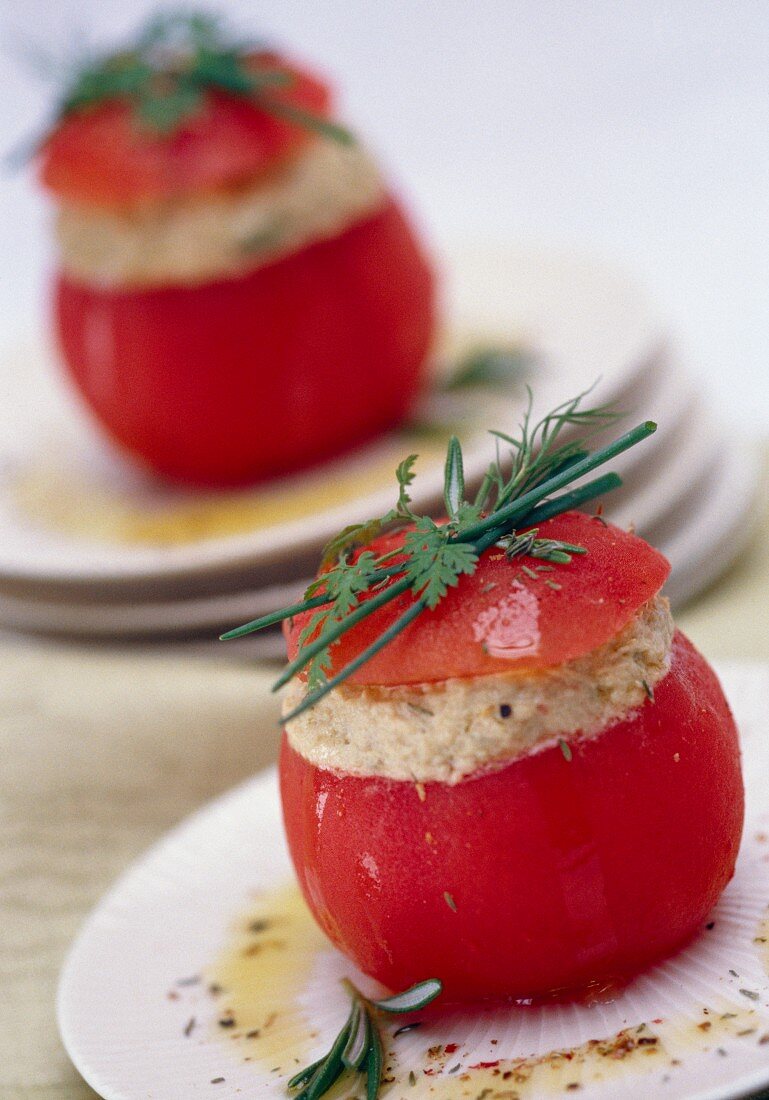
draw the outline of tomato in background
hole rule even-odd
[[[64,116],[46,140],[40,152],[40,180],[57,198],[76,204],[118,211],[256,183],[316,138],[311,130],[275,116],[246,98],[209,90],[199,110],[189,116],[171,134],[157,133],[138,123],[130,103],[115,99]],[[253,54],[250,64],[255,71],[282,71],[294,80],[288,87],[271,90],[272,99],[324,119],[330,116],[332,98],[330,86],[313,74],[272,53]]]
[[[619,985],[684,944],[698,931],[732,875],[743,823],[743,794],[737,733],[715,673],[680,632],[674,639],[672,669],[639,710],[592,739],[570,739],[571,759],[556,745],[455,784],[425,783],[422,791],[412,782],[339,774],[316,767],[295,752],[284,735],[280,765],[281,794],[289,847],[305,899],[325,933],[360,969],[395,990],[429,977],[440,977],[449,1001],[490,997],[539,998]]]
[[[203,485],[234,485],[296,470],[362,442],[398,424],[408,412],[423,383],[435,327],[434,278],[413,231],[397,203],[391,199],[379,212],[332,238],[311,245],[245,275],[196,286],[139,290],[99,289],[60,274],[55,293],[56,327],[68,372],[93,413],[112,438],[127,451],[167,478]]]

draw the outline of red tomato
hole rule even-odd
[[[332,239],[316,243],[243,276],[196,286],[139,290],[99,289],[60,275],[56,290],[56,322],[67,368],[89,406],[114,440],[163,475],[198,484],[237,484],[297,469],[361,442],[399,423],[410,407],[420,387],[435,327],[434,277],[400,208],[391,200],[382,210]]]
[[[671,672],[656,686],[655,700],[592,739],[572,740],[570,762],[557,746],[521,758],[503,768],[455,784],[425,783],[423,802],[413,783],[336,774],[315,767],[292,750],[284,737],[280,767],[281,790],[289,845],[305,899],[330,939],[364,971],[395,990],[427,977],[440,977],[450,1000],[490,997],[528,998],[621,982],[675,950],[696,933],[732,875],[743,823],[743,792],[735,726],[714,672],[680,633],[675,638]]]
[[[658,592],[671,570],[665,558],[642,539],[580,512],[560,515],[540,525],[539,537],[557,539],[586,547],[588,553],[533,580],[522,571],[523,567],[535,570],[544,563],[526,556],[510,562],[500,550],[486,551],[474,575],[461,577],[457,588],[432,611],[427,611],[353,675],[351,682],[380,685],[427,682],[510,670],[513,661],[516,668],[539,668],[575,659],[611,639],[628,623],[640,606]],[[383,607],[343,636],[332,651],[334,669],[341,669],[380,635],[415,599],[410,592]],[[289,660],[296,656],[298,638],[310,615],[298,615],[287,632]],[[402,533],[375,541],[371,547],[383,553],[400,545]]]
[[[243,98],[212,91],[207,93],[202,109],[190,117],[170,135],[158,134],[138,124],[128,103],[112,100],[93,108],[76,111],[65,117],[47,140],[41,152],[41,180],[53,193],[67,201],[111,208],[122,208],[253,183],[315,137],[304,127],[273,116]],[[271,97],[321,117],[329,115],[331,97],[328,86],[313,75],[268,53],[253,57],[254,68],[288,71],[296,78],[292,86],[271,92]]]

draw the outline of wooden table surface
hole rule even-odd
[[[128,863],[188,812],[274,760],[278,740],[277,707],[268,690],[271,671],[244,664],[108,652],[43,642],[7,638],[0,642],[0,1055],[0,1100],[79,1100],[95,1096],[70,1065],[57,1036],[54,1005],[57,976],[65,952],[87,912]],[[769,634],[763,617],[769,590],[769,508],[750,547],[726,577],[677,618],[708,656],[769,660]]]

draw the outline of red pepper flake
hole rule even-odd
[[[444,1049],[445,1053],[450,1054],[455,1052],[458,1048],[458,1044],[452,1043],[445,1046]]]

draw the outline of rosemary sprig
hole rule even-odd
[[[152,17],[126,46],[107,54],[80,58],[71,64],[66,83],[49,128],[49,132],[71,114],[86,111],[109,101],[127,102],[138,126],[158,136],[170,136],[203,108],[207,92],[215,90],[249,100],[268,113],[343,143],[351,143],[353,138],[347,129],[285,100],[278,94],[295,83],[294,74],[271,65],[261,67],[253,63],[255,54],[264,50],[255,43],[237,40],[226,29],[220,19],[209,14],[177,12]]]
[[[327,1093],[346,1069],[366,1074],[366,1100],[376,1100],[379,1094],[383,1068],[383,1049],[377,1018],[381,1013],[400,1014],[416,1011],[430,1004],[442,991],[441,982],[435,978],[414,985],[404,992],[379,1001],[372,1001],[364,997],[356,987],[346,979],[343,983],[351,996],[351,1008],[345,1024],[337,1035],[328,1053],[322,1058],[301,1070],[288,1081],[288,1090],[301,1090],[293,1100],[317,1100]]]
[[[397,505],[383,516],[345,529],[328,544],[323,555],[324,570],[308,588],[303,601],[222,635],[224,639],[239,637],[299,614],[312,612],[298,639],[298,653],[275,683],[274,691],[306,669],[307,691],[302,701],[283,721],[290,722],[347,679],[427,609],[435,608],[463,575],[472,575],[483,552],[496,544],[511,558],[530,557],[565,567],[586,550],[581,546],[538,537],[538,526],[551,517],[580,506],[622,484],[617,473],[604,474],[567,491],[559,492],[651,435],[657,428],[653,422],[642,423],[593,453],[585,446],[592,435],[616,416],[609,408],[583,408],[584,393],[566,402],[535,423],[532,417],[532,394],[517,438],[496,431],[497,453],[472,500],[467,499],[461,446],[455,436],[449,441],[444,473],[444,501],[448,520],[443,524],[414,511],[409,491],[414,478],[415,455],[409,456],[396,470],[399,492]],[[331,676],[333,647],[346,632],[392,601],[410,592],[414,599],[395,621],[343,668]],[[398,549],[379,554],[365,548],[380,532],[406,528]],[[566,429],[583,429],[577,438],[563,438]]]

